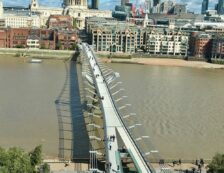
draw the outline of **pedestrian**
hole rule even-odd
[[[113,143],[115,140],[115,136],[114,134],[112,140],[113,138]]]
[[[195,166],[196,164],[198,167],[199,162],[196,158]]]
[[[173,168],[175,166],[176,162],[177,161],[173,161]]]
[[[198,168],[199,172],[201,172],[201,165],[199,163]]]
[[[113,149],[112,148],[111,144],[110,146],[109,144],[109,150]]]
[[[204,161],[201,157],[200,162],[200,163],[203,168],[204,164]]]
[[[179,165],[181,165],[182,161],[181,163],[181,159],[179,159],[178,163],[179,161]]]
[[[117,170],[119,170],[119,165],[117,165]]]

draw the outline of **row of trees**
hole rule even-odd
[[[40,173],[38,172],[48,173],[50,172],[50,168],[48,164],[42,164],[43,159],[42,158],[42,145],[38,146],[32,151],[28,153],[23,150],[23,149],[16,147],[11,148],[7,149],[7,150],[0,147],[0,173]]]
[[[210,173],[224,173],[224,154],[216,154],[213,158],[209,165],[207,166],[208,170],[207,172]]]

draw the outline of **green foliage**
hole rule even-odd
[[[35,148],[32,152],[29,153],[30,157],[30,159],[31,165],[35,167],[36,166],[42,163],[42,146],[40,145],[36,147]]]
[[[77,21],[74,17],[73,20],[73,28],[77,28]]]
[[[207,172],[210,173],[224,173],[224,154],[216,154],[213,158],[210,164],[207,166],[208,170]]]
[[[30,162],[30,158],[28,154],[23,151],[22,149],[13,147],[7,150],[0,148],[0,172],[7,173],[32,173],[33,171],[33,169]]]
[[[77,43],[73,43],[71,49],[72,50],[76,50],[78,48]]]
[[[40,165],[42,162],[42,146],[37,146],[32,152],[28,153],[24,152],[25,151],[20,148],[15,148],[17,147],[10,148],[7,150],[4,149],[0,147],[0,173],[35,173],[36,171],[36,167]],[[49,165],[45,164],[43,166],[43,171],[44,173],[48,173],[50,172],[50,168]]]
[[[46,163],[44,163],[42,167],[42,172],[45,173],[50,173],[50,166]]]
[[[26,48],[22,45],[16,45],[15,48]]]
[[[62,48],[62,44],[59,40],[56,45],[56,49],[60,50]]]

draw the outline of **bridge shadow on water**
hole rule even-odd
[[[59,131],[59,159],[64,160],[70,160],[81,163],[84,162],[88,162],[89,158],[89,140],[84,119],[82,108],[83,106],[81,102],[80,95],[80,87],[79,83],[81,72],[79,72],[79,66],[76,61],[72,61],[64,62],[66,71],[65,82],[60,93],[55,102],[57,112]]]

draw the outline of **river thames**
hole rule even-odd
[[[199,158],[210,159],[217,152],[224,152],[224,109],[223,105],[224,101],[223,92],[224,94],[224,70],[220,69],[204,69],[177,67],[156,66],[146,65],[116,64],[108,64],[111,68],[120,73],[123,84],[125,88],[125,93],[128,97],[128,102],[132,104],[133,108],[137,114],[140,122],[143,124],[142,128],[146,129],[147,134],[152,140],[154,144],[164,158],[179,159],[194,159]],[[27,150],[30,150],[40,143],[44,148],[45,157],[56,157],[58,153],[58,124],[55,104],[55,100],[59,94],[64,84],[66,73],[65,66],[63,61],[44,60],[42,64],[30,64],[14,58],[10,59],[0,58],[0,146],[6,147],[11,146],[21,146]]]

